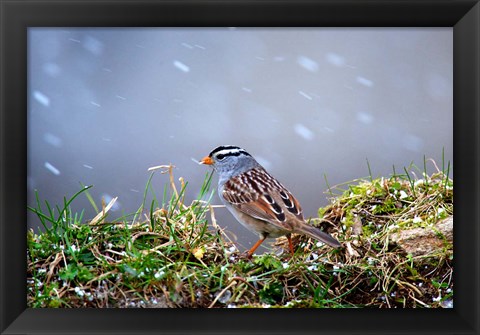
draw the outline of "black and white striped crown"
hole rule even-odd
[[[237,156],[244,155],[251,156],[250,154],[243,149],[237,146],[229,145],[223,145],[216,148],[210,152],[209,157],[215,157],[219,159],[221,159],[227,156]]]

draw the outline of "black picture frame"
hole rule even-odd
[[[297,1],[293,0],[273,1],[258,0],[134,1],[46,1],[0,0],[1,8],[1,116],[0,251],[0,333],[5,334],[92,334],[129,333],[208,334],[299,334],[303,333],[386,334],[392,333],[479,334],[480,237],[479,232],[479,139],[480,3],[472,0],[412,0],[395,1],[363,0]],[[455,285],[454,308],[430,310],[314,309],[303,310],[223,309],[212,310],[126,309],[26,309],[26,240],[27,84],[27,27],[65,27],[186,26],[233,26],[268,27],[286,26],[309,27],[321,26],[418,27],[453,27],[454,43],[454,127],[455,232],[454,237],[455,270],[454,275]]]

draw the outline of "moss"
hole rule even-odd
[[[331,204],[318,210],[319,216],[310,222],[328,231],[341,241],[343,249],[332,249],[304,236],[294,236],[295,256],[291,257],[286,238],[279,238],[272,247],[274,252],[256,256],[251,261],[243,258],[241,252],[215,220],[215,209],[202,199],[210,197],[209,182],[211,176],[207,176],[199,198],[187,203],[185,196],[186,182],[175,186],[172,170],[169,166],[170,196],[159,203],[143,204],[133,220],[121,219],[109,220],[105,203],[98,219],[84,223],[81,216],[69,211],[70,199],[58,213],[38,206],[34,210],[45,223],[45,229],[37,234],[30,230],[27,235],[28,252],[27,299],[29,307],[261,307],[310,308],[379,307],[446,307],[453,298],[453,246],[446,240],[439,252],[429,256],[414,256],[403,253],[391,241],[391,234],[402,229],[430,226],[453,213],[453,181],[440,171],[417,181],[406,175],[396,175],[386,178],[359,180],[331,188]],[[137,220],[145,212],[149,213],[147,221]],[[152,190],[148,182],[146,191]],[[72,197],[73,201],[83,190]]]

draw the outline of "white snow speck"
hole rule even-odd
[[[404,190],[400,190],[400,197],[398,198],[403,199],[408,198],[408,195]]]
[[[252,93],[252,90],[246,87],[242,87],[242,90],[248,93]]]
[[[328,63],[331,63],[329,64],[339,67],[343,67],[345,64],[345,58],[335,53],[329,52],[331,53],[327,53],[325,57]]]
[[[81,43],[81,41],[77,39],[71,38],[69,38],[69,42],[70,41],[77,43]]]
[[[357,83],[358,83],[364,86],[369,87],[373,87],[374,85],[373,81],[370,80],[366,78],[361,76],[357,76],[356,79]]]
[[[408,150],[415,152],[422,152],[424,144],[424,140],[417,136],[410,134],[406,134],[402,140],[403,144],[403,147],[407,149]]]
[[[414,182],[414,187],[419,187],[424,185],[425,184],[425,180],[424,179],[420,179]]]
[[[46,107],[48,107],[50,104],[50,99],[44,94],[39,91],[34,91],[33,94],[33,96],[37,102],[38,102]]]
[[[309,141],[313,140],[314,136],[315,136],[313,131],[312,131],[308,128],[302,124],[298,123],[299,124],[295,124],[294,128],[295,132],[306,140],[310,140]]]
[[[101,107],[101,105],[93,101],[90,101],[91,104],[97,107]]]
[[[103,52],[103,43],[97,39],[90,36],[87,36],[84,41],[83,43],[83,47],[94,55],[97,56],[101,55]]]
[[[141,192],[140,191],[135,189],[130,189],[130,191],[137,193]]]
[[[195,44],[194,46],[200,49],[205,50],[206,48],[205,47],[201,45]]]
[[[267,170],[271,168],[272,164],[270,161],[261,156],[257,156],[255,157],[257,161],[257,162],[263,166],[263,167],[267,169]]]
[[[84,167],[88,169],[93,169],[93,167],[89,165],[85,164],[83,164],[83,168]]]
[[[275,56],[273,59],[273,61],[278,62],[283,62],[286,58],[283,56]]]
[[[187,43],[183,42],[182,44],[181,42],[181,45],[189,49],[193,49],[194,47],[191,45]]]
[[[181,62],[177,60],[176,59],[173,63],[174,66],[178,69],[186,73],[187,73],[191,70],[190,69],[188,66]]]
[[[60,74],[61,70],[59,66],[55,63],[45,63],[42,67],[43,71],[48,75],[52,77],[56,77]]]
[[[412,221],[414,223],[421,223],[423,220],[419,217],[417,216],[416,215]]]
[[[313,72],[317,72],[319,68],[318,63],[315,61],[307,57],[303,56],[299,56],[297,59],[297,63],[301,66],[308,71]]]
[[[298,93],[304,97],[309,100],[310,100],[314,99],[309,95],[306,93],[302,91],[298,91]]]
[[[402,143],[404,148],[411,151],[418,152],[422,152],[423,148],[423,145],[424,141],[420,137],[410,134],[406,134],[402,139]]]
[[[45,162],[44,166],[52,173],[55,175],[60,175],[60,171],[50,163],[49,162]]]
[[[357,120],[362,123],[365,124],[370,124],[372,123],[374,118],[373,117],[370,113],[362,112],[358,112],[357,115]]]
[[[60,148],[62,145],[62,140],[58,137],[57,136],[50,133],[45,133],[43,137],[44,141],[49,144],[55,147]]]
[[[118,95],[116,95],[116,98],[123,100],[126,100],[126,98],[122,96]]]

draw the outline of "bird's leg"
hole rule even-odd
[[[247,253],[246,258],[250,259],[255,251],[262,243],[266,238],[266,237],[267,236],[263,237],[255,243],[255,244]]]
[[[290,250],[293,258],[294,255],[294,249],[293,244],[291,238],[291,234],[287,234],[286,237],[288,241]]]

